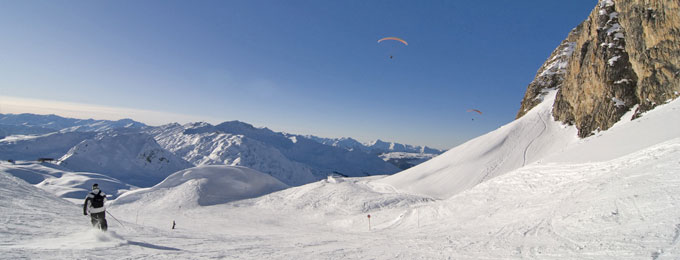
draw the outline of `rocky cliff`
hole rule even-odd
[[[575,125],[579,131],[579,136],[586,137],[599,130],[606,130],[619,120],[621,116],[632,109],[636,108],[634,117],[639,117],[642,113],[679,96],[680,88],[680,3],[676,1],[646,0],[600,0],[595,8],[584,22],[576,27],[551,55],[548,60],[539,70],[534,81],[529,85],[517,117],[521,117],[541,100],[542,93],[550,89],[559,89],[553,108],[553,114],[556,120]]]

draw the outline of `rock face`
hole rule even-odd
[[[628,0],[600,0],[588,19],[574,29],[539,70],[534,81],[529,85],[518,114],[518,118],[536,105],[542,94],[548,89],[559,88],[553,108],[553,114],[556,120],[575,125],[579,131],[579,136],[586,137],[599,130],[606,130],[619,120],[623,114],[638,106],[634,117],[639,117],[642,113],[679,96],[680,88],[680,5],[677,1]]]

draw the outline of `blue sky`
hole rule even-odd
[[[83,104],[83,109],[91,105],[167,113],[147,118],[141,114],[133,119],[151,124],[196,121],[218,122],[238,120],[280,131],[329,137],[352,137],[362,141],[378,139],[447,149],[513,121],[526,88],[543,62],[573,28],[586,18],[598,1],[593,0],[547,1],[320,1],[0,1],[0,96]],[[409,42],[408,47],[394,41],[377,43],[378,39],[389,36],[399,37]],[[471,108],[482,110],[483,116],[465,112]]]

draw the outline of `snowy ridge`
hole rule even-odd
[[[0,168],[0,203],[0,213],[3,219],[3,223],[0,227],[0,249],[4,254],[8,251],[4,246],[29,241],[36,236],[35,232],[41,228],[48,220],[54,225],[61,226],[65,232],[73,232],[79,228],[73,223],[73,219],[78,216],[78,206],[64,200],[57,198],[52,194],[31,185],[19,178],[13,176],[5,172],[5,168]],[[35,201],[41,201],[42,208],[36,205]],[[2,257],[10,257],[6,253]],[[82,216],[82,209],[80,213]]]
[[[107,194],[111,195],[111,199],[115,199],[121,194],[127,191],[136,188],[117,179],[99,173],[83,172],[73,172],[63,167],[50,163],[44,163],[40,164],[28,162],[17,161],[16,163],[10,163],[4,162],[0,163],[0,171],[8,173],[55,195],[76,203],[81,203],[91,188],[93,183],[97,183],[108,189]]]
[[[396,152],[389,152],[391,153],[386,153],[379,155],[383,160],[389,162],[403,170],[407,169],[422,163],[431,159],[439,155],[440,154],[418,153]]]
[[[356,151],[349,151],[325,145],[300,136],[277,133],[265,128],[256,128],[251,125],[240,122],[226,122],[216,126],[205,123],[192,123],[184,125],[174,124],[151,129],[148,132],[155,137],[159,144],[189,161],[197,165],[225,164],[235,166],[245,166],[271,175],[289,185],[299,185],[323,179],[330,174],[337,173],[349,176],[362,176],[380,174],[389,174],[399,171],[396,167],[383,161],[376,156]]]
[[[140,189],[125,194],[115,201],[114,205],[119,206],[132,203],[136,204],[136,208],[143,208],[147,210],[172,210],[179,207],[190,208],[201,206],[208,206],[226,203],[232,201],[256,197],[289,187],[269,175],[244,167],[234,166],[213,166],[200,166],[176,172],[160,183],[150,188]]]
[[[278,149],[285,156],[293,161],[309,165],[324,174],[316,176],[320,179],[325,178],[328,174],[336,172],[348,176],[364,176],[380,174],[391,174],[399,170],[392,165],[383,161],[374,155],[367,154],[357,151],[349,151],[331,146],[323,145],[315,141],[296,135],[292,135],[274,132],[266,128],[256,128],[251,125],[236,121],[225,122],[216,126],[219,130],[229,133],[241,135],[257,140]],[[295,141],[291,140],[291,137],[295,137]]]
[[[178,125],[170,125],[155,129],[151,132],[162,146],[192,163],[199,166],[208,165],[218,165],[245,166],[269,174],[274,177],[289,185],[299,185],[311,182],[319,179],[315,175],[315,171],[310,167],[300,163],[294,162],[282,155],[280,151],[261,142],[246,137],[242,135],[235,135],[219,131],[213,126],[206,123],[193,123],[182,126]]]
[[[556,122],[552,118],[551,112],[556,90],[553,90],[544,97],[544,101],[522,117],[496,130],[455,147],[441,155],[414,167],[376,182],[388,184],[402,191],[443,199],[447,198],[490,179],[496,177],[540,159],[543,155],[552,153],[557,151],[567,144],[576,141],[576,128],[566,126]]]
[[[119,128],[140,129],[147,127],[145,124],[134,121],[130,119],[123,119],[115,121],[106,120],[82,119],[66,118],[54,115],[41,115],[25,113],[26,114],[0,114],[0,132],[5,131],[4,136],[22,134],[33,134],[37,131],[42,134],[50,132],[61,131],[68,132],[72,131],[89,132],[100,132]],[[23,128],[9,127],[10,126],[23,126]]]
[[[61,133],[55,132],[53,133],[36,136],[11,136],[0,140],[0,160],[36,160],[39,158],[52,158],[57,159],[64,155],[74,146],[86,139],[94,138],[95,133],[85,132],[71,132]]]
[[[7,137],[5,136],[18,135],[41,135],[54,132],[54,129],[50,129],[46,128],[27,125],[12,125],[0,124],[0,139]]]
[[[349,150],[357,150],[367,152],[365,153],[382,154],[396,152],[402,153],[425,154],[440,154],[444,151],[437,149],[424,146],[417,146],[392,142],[386,142],[379,139],[368,143],[362,143],[352,138],[342,137],[344,138],[326,138],[309,135],[303,136],[320,143]]]
[[[160,147],[153,138],[149,135],[132,131],[108,131],[99,134],[94,138],[83,141],[69,150],[70,151],[58,160],[60,165],[74,171],[85,171],[102,173],[114,178],[126,180],[130,184],[143,187],[154,185],[176,171],[192,167],[193,165],[172,153]]]

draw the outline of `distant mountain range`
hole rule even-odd
[[[226,122],[216,125],[200,122],[181,125],[177,123],[154,127],[128,119],[118,121],[64,118],[56,115],[14,114],[0,114],[0,160],[35,160],[39,158],[52,159],[62,166],[74,171],[103,173],[115,178],[131,180],[130,184],[144,187],[155,184],[174,172],[195,166],[214,165],[244,166],[270,175],[288,185],[300,185],[325,178],[329,175],[362,176],[392,174],[427,160],[443,151],[427,147],[385,142],[380,140],[367,144],[363,144],[351,138],[325,138],[276,132],[266,128],[258,128],[246,123],[235,121]]]
[[[192,123],[184,125],[172,124],[146,130],[157,139],[161,146],[185,158],[197,166],[218,164],[248,167],[272,175],[288,185],[298,185],[322,179],[331,174],[338,174],[346,176],[362,176],[390,174],[400,171],[397,167],[380,159],[377,155],[355,150],[350,150],[323,144],[304,136],[281,133],[265,128],[257,128],[249,124],[237,121],[232,121],[214,125],[203,123]]]
[[[25,113],[23,114],[0,114],[0,137],[15,135],[32,135],[45,134],[59,131],[62,132],[97,132],[121,128],[141,129],[149,126],[142,123],[134,121],[131,119],[123,119],[115,121],[106,120],[80,119],[66,118],[54,115],[41,115]]]
[[[429,154],[440,154],[445,151],[425,146],[408,145],[392,142],[386,142],[379,139],[375,141],[367,143],[362,143],[352,138],[325,138],[308,135],[304,136],[323,144],[334,146],[349,150],[360,150],[368,153],[381,154],[395,152],[406,153]]]

